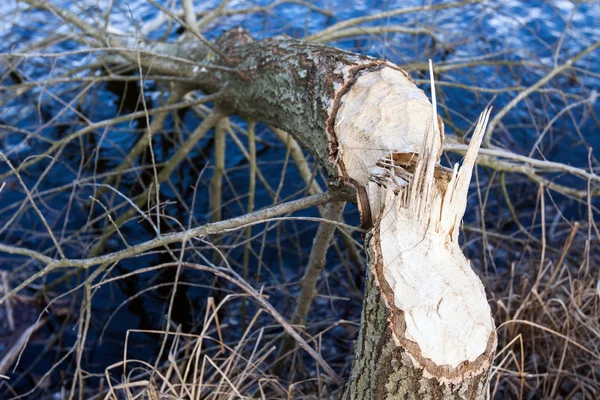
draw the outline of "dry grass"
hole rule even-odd
[[[197,334],[187,334],[179,332],[153,332],[137,330],[127,332],[126,351],[123,361],[106,368],[106,390],[100,389],[98,395],[92,398],[116,399],[129,398],[154,400],[171,398],[202,399],[265,398],[265,393],[281,398],[286,398],[285,390],[276,378],[265,375],[264,371],[267,367],[269,358],[276,349],[272,342],[266,339],[267,333],[276,327],[260,327],[261,311],[256,312],[239,339],[232,345],[225,342],[222,336],[222,330],[240,329],[238,327],[219,323],[218,308],[214,306],[213,299],[209,299],[202,331]],[[158,368],[147,362],[127,356],[127,346],[135,342],[135,335],[148,334],[155,335],[160,341],[165,334],[172,341],[164,363]],[[235,294],[224,298],[219,307],[224,307],[231,300],[240,297]]]
[[[495,286],[492,296],[492,303],[495,307],[499,345],[492,377],[492,391],[493,395],[504,394],[516,398],[548,398],[595,399],[600,395],[599,375],[600,371],[600,282],[598,253],[591,250],[598,247],[581,235],[571,243],[568,238],[561,256],[541,258],[539,265],[513,265],[508,273],[490,279]],[[588,256],[587,246],[592,254]]]

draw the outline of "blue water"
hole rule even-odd
[[[491,104],[498,111],[517,94],[513,91],[499,94],[478,92],[442,85],[446,82],[492,89],[519,86],[528,87],[543,77],[556,63],[561,64],[600,38],[600,2],[575,3],[566,0],[544,1],[503,0],[441,11],[411,13],[368,23],[362,26],[389,25],[432,29],[436,42],[428,35],[385,34],[378,37],[360,36],[329,43],[342,48],[384,58],[411,70],[411,65],[433,59],[435,64],[452,64],[475,58],[500,61],[531,62],[533,66],[495,66],[458,69],[440,74],[442,97],[441,112],[453,122],[445,126],[448,133],[464,134],[484,107]],[[81,118],[96,122],[139,109],[136,95],[128,105],[107,82],[93,86],[81,97],[81,84],[73,83],[37,87],[11,100],[14,77],[8,76],[8,64],[15,66],[25,81],[38,81],[68,75],[86,76],[86,71],[68,72],[95,61],[93,54],[81,53],[58,57],[7,57],[7,53],[61,53],[84,48],[76,39],[38,49],[34,45],[54,33],[69,35],[72,29],[54,17],[38,11],[25,11],[26,4],[3,0],[0,4],[0,124],[36,134],[28,136],[0,126],[0,149],[15,166],[49,148],[44,139],[57,140],[85,125]],[[548,121],[568,105],[593,97],[600,88],[600,52],[595,51],[578,62],[574,70],[551,80],[544,93],[534,93],[512,110],[494,134],[494,144],[526,156]],[[279,34],[302,38],[340,21],[399,8],[443,3],[438,1],[316,1],[311,4],[334,13],[327,16],[295,3],[276,7],[268,14],[237,15],[216,20],[204,32],[209,39],[215,39],[226,29],[242,26],[258,39]],[[122,123],[66,145],[56,163],[50,157],[22,174],[26,184],[40,193],[77,180],[89,179],[97,168],[100,173],[116,166],[137,138],[136,129],[144,128],[145,120]],[[89,342],[97,344],[98,353],[91,354],[87,370],[99,372],[122,356],[121,341],[125,330],[135,328],[161,329],[166,295],[157,290],[118,312],[108,328],[101,345],[96,340],[108,314],[125,299],[143,288],[144,283],[125,281],[111,288],[104,288],[95,296],[94,315],[101,315],[90,333]],[[599,122],[600,102],[588,102],[559,117],[534,156],[583,168],[599,168],[595,151],[589,159],[589,149],[600,149]],[[10,177],[0,196],[0,241],[43,251],[53,248],[41,222],[31,208],[17,212],[25,197],[16,180]],[[266,236],[264,263],[273,267],[270,274],[264,271],[256,286],[299,280],[315,231],[314,224],[288,223],[289,236],[301,232],[297,241],[286,239],[279,249],[275,229]],[[42,211],[60,241],[86,225],[91,211],[84,205],[94,189],[83,184],[56,194],[45,195]],[[173,183],[190,205],[197,176],[202,175],[194,209],[195,224],[208,221],[208,188],[213,160],[211,132],[190,155],[191,162],[174,172]],[[302,196],[303,185],[293,166],[282,172],[285,149],[264,126],[258,125],[260,168],[274,190],[284,177],[281,198]],[[247,163],[230,139],[226,158],[232,184],[224,183],[224,219],[245,213],[246,200],[237,196],[247,193]],[[115,1],[110,14],[110,26],[133,36],[159,13],[150,3],[134,0],[126,2]],[[99,26],[98,18],[105,10],[104,2],[53,1]],[[94,225],[85,227],[64,250],[69,257],[83,257],[96,238]],[[359,316],[360,299],[327,311],[328,303],[320,304],[312,318],[330,317],[355,319]],[[57,350],[41,360],[35,359],[43,345],[35,342],[24,352],[22,364],[34,363],[35,373],[42,374],[63,353]],[[554,197],[565,218],[574,220],[585,217],[586,208],[560,195]],[[163,198],[172,200],[165,212],[185,225],[190,214],[176,204],[178,200],[169,185],[163,185]],[[186,294],[197,309],[179,317],[184,321],[201,315],[208,289],[190,288]],[[123,228],[123,233],[131,245],[152,238],[154,234],[134,221]],[[510,188],[519,195],[521,209],[534,209],[537,186],[520,184]],[[164,104],[163,82],[145,82],[144,90],[150,106]],[[164,130],[173,131],[176,123],[190,132],[201,120],[189,111],[176,120],[168,117]],[[152,39],[176,40],[178,25],[164,23],[148,35]],[[115,274],[157,262],[157,257],[149,256],[120,263]],[[26,259],[0,253],[2,269],[19,271]],[[163,138],[154,143],[158,162],[173,154],[173,144]],[[587,183],[569,176],[549,175],[554,181],[584,190]],[[256,202],[258,208],[271,204],[271,198],[260,182]],[[273,299],[289,317],[289,298],[274,290]],[[244,8],[269,2],[231,1],[229,9]],[[346,222],[357,225],[356,207],[347,206]],[[39,265],[27,261],[25,270],[15,275],[16,283]],[[119,188],[125,191],[136,182],[136,174],[129,174]],[[124,247],[114,236],[105,249],[106,253]],[[63,346],[72,345],[77,332],[67,329]],[[217,1],[198,2],[197,11],[213,9]],[[241,263],[242,252],[238,249],[231,252],[232,259]],[[144,337],[138,344],[153,345],[155,338]],[[423,72],[412,70],[414,79],[427,79]],[[210,277],[192,275],[210,286]],[[314,209],[297,214],[316,217]],[[9,170],[6,164],[0,165],[0,174]],[[22,390],[32,383],[27,380],[18,387]],[[73,193],[77,201],[66,207]],[[81,165],[81,154],[86,154],[86,164]],[[334,256],[330,265],[340,265]],[[138,85],[130,81],[130,92]],[[37,181],[47,167],[47,175]],[[95,208],[94,217],[102,211]],[[340,350],[329,349],[330,355]]]

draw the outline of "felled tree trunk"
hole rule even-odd
[[[488,376],[496,345],[495,329],[482,284],[458,246],[458,229],[465,210],[468,184],[489,113],[482,116],[470,150],[461,168],[446,169],[438,165],[443,145],[443,127],[426,95],[394,64],[329,47],[281,37],[256,42],[243,31],[235,30],[227,33],[215,43],[228,59],[212,55],[225,69],[181,67],[180,76],[189,76],[194,86],[208,93],[224,90],[227,98],[218,105],[227,112],[270,124],[291,133],[302,146],[316,157],[330,177],[330,189],[348,186],[355,189],[363,227],[369,230],[365,245],[368,256],[368,273],[361,328],[350,379],[342,395],[344,399],[484,399],[488,384]],[[177,46],[167,52],[172,56],[200,60],[193,47]],[[156,58],[151,67],[158,68]]]
[[[286,38],[279,38],[258,42],[247,41],[249,48],[235,50],[240,77],[229,81],[232,98],[230,105],[233,112],[261,120],[290,132],[307,149],[316,156],[328,173],[356,189],[363,227],[371,229],[365,246],[369,255],[368,275],[361,329],[351,375],[343,397],[347,399],[375,399],[484,398],[488,385],[488,375],[496,344],[495,329],[482,284],[461,251],[458,242],[458,229],[465,210],[467,191],[476,154],[484,131],[487,113],[480,122],[470,151],[461,168],[448,171],[438,165],[443,143],[443,128],[424,93],[415,86],[406,73],[392,64],[324,46],[310,44]]]

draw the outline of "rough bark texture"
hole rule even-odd
[[[132,38],[112,37],[107,40],[114,46],[139,49],[142,66],[155,72],[180,77],[179,83],[189,89],[199,89],[208,94],[219,92],[225,94],[216,103],[224,112],[264,123],[288,132],[310,153],[315,156],[335,187],[341,184],[337,179],[340,175],[337,140],[334,133],[335,116],[345,94],[362,73],[388,67],[405,73],[389,62],[327,46],[279,36],[256,41],[243,29],[233,29],[226,32],[214,43],[221,53],[227,56],[226,60],[196,41],[179,43],[137,42]],[[121,56],[137,64],[137,55],[124,52]],[[371,220],[364,214],[363,227],[369,227]],[[190,64],[180,63],[173,60],[190,60]],[[359,201],[365,196],[359,192]],[[164,59],[155,55],[165,55]]]
[[[315,156],[330,176],[337,176],[336,168],[329,160],[330,141],[326,129],[330,108],[333,103],[336,89],[344,84],[343,67],[383,61],[331,47],[302,41],[283,36],[256,41],[246,31],[234,29],[225,33],[215,44],[228,58],[226,62],[215,55],[208,56],[205,49],[199,48],[197,44],[167,46],[147,45],[142,49],[155,52],[159,51],[172,57],[201,61],[205,57],[227,67],[227,70],[206,68],[198,66],[178,66],[177,73],[190,78],[190,85],[207,93],[214,93],[222,89],[227,95],[219,102],[219,106],[229,113],[263,122],[291,133],[305,149]],[[162,71],[154,62],[152,69],[172,74],[174,70]]]

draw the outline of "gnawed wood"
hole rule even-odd
[[[488,374],[496,343],[495,328],[482,283],[461,251],[458,241],[459,226],[465,211],[468,188],[476,155],[485,131],[489,110],[482,114],[462,166],[449,170],[438,165],[443,145],[443,127],[427,98],[402,72],[394,68],[383,68],[376,71],[369,71],[355,80],[354,86],[342,94],[341,104],[337,110],[334,134],[337,140],[340,174],[359,189],[364,186],[366,201],[361,211],[373,217],[373,227],[367,243],[371,253],[370,266],[373,293],[365,297],[362,328],[351,378],[344,396],[348,399],[403,398],[412,394],[416,398],[430,398],[458,392],[461,398],[482,398],[486,391]],[[374,360],[372,354],[380,354],[380,360]],[[376,334],[373,325],[382,327]],[[428,388],[420,395],[416,394],[423,388]]]

